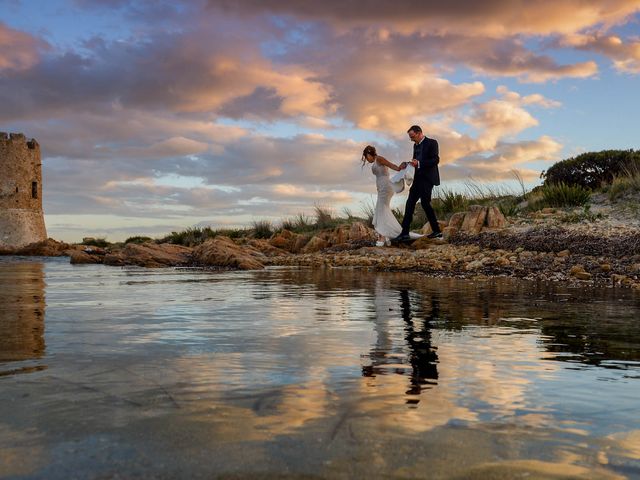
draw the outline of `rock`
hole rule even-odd
[[[424,235],[428,235],[432,233],[433,231],[430,224],[428,223],[427,223],[421,228],[420,233]],[[438,224],[441,232],[442,231],[448,227],[448,223],[445,221],[438,221]]]
[[[28,256],[42,256],[55,257],[68,255],[68,251],[73,249],[73,247],[66,243],[57,241],[53,239],[49,238],[40,242],[33,243],[16,249],[4,249],[0,254]]]
[[[264,269],[264,255],[249,246],[242,247],[234,243],[230,238],[223,236],[217,236],[194,248],[191,258],[194,263],[201,265],[247,270],[260,269]]]
[[[275,247],[269,241],[261,239],[251,239],[245,243],[247,245],[267,256],[270,257],[285,255],[289,254],[288,250]]]
[[[474,260],[465,265],[465,270],[468,270],[466,271],[476,270],[483,267],[483,262],[480,260]]]
[[[115,266],[123,266],[127,263],[125,263],[124,255],[120,252],[114,252],[112,253],[108,253],[104,256],[103,261],[104,265]]]
[[[426,236],[417,239],[411,244],[411,248],[416,250],[427,249],[439,244],[443,244],[443,240],[439,239],[431,239]]]
[[[578,271],[580,272],[576,272],[573,276],[578,279],[583,280],[589,280],[593,277],[592,276],[590,273],[583,271]]]
[[[562,258],[570,256],[570,251],[568,250],[562,250],[556,254],[556,256]]]
[[[298,236],[298,235],[288,230],[284,229],[274,234],[269,240],[269,243],[273,246],[277,248],[285,250],[290,251]]]
[[[600,269],[604,272],[609,272],[613,269],[612,268],[610,264],[602,263],[604,264],[600,264]]]
[[[497,265],[502,267],[507,266],[508,266],[512,263],[511,262],[507,257],[500,257],[496,262]]]
[[[489,208],[478,205],[472,205],[469,210],[466,214],[461,228],[462,231],[472,233],[480,233],[485,223],[487,215],[488,209]]]
[[[351,225],[349,230],[349,234],[348,239],[352,242],[356,242],[372,240],[376,238],[376,234],[374,230],[368,227],[362,222],[356,222]]]
[[[442,230],[443,236],[444,241],[448,241],[454,236],[455,236],[459,229],[451,226],[447,226]]]
[[[94,255],[80,250],[74,250],[70,252],[70,264],[102,264],[105,256]]]
[[[190,257],[192,250],[190,247],[165,243],[166,244],[157,244],[150,242],[141,244],[127,243],[120,252],[121,258],[125,265],[134,265],[152,268],[185,265],[189,263]],[[105,264],[107,259],[105,254]]]
[[[464,212],[458,212],[453,214],[449,220],[448,225],[448,227],[454,228],[459,230],[460,229],[461,229],[463,224],[466,213]]]
[[[575,265],[571,267],[570,272],[569,270],[570,275],[574,276],[578,273],[585,272],[584,267],[581,265]]]
[[[494,229],[504,228],[506,225],[506,219],[497,206],[492,206],[488,208],[486,220],[486,224],[487,228]]]
[[[312,237],[302,250],[302,253],[311,253],[319,251],[329,247],[330,243],[319,235],[315,235],[317,236]]]

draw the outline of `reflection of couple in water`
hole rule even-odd
[[[369,145],[364,149],[362,159],[363,165],[367,162],[372,164],[372,172],[376,176],[377,198],[373,220],[373,225],[379,236],[378,246],[389,245],[392,239],[399,242],[404,242],[422,236],[409,231],[417,201],[420,200],[432,230],[428,237],[433,238],[438,238],[442,237],[435,213],[430,203],[433,187],[440,184],[438,165],[439,161],[439,151],[438,142],[434,139],[428,138],[424,135],[420,126],[414,125],[409,128],[408,133],[410,139],[414,144],[412,161],[396,165],[377,153],[375,147]],[[405,177],[408,184],[411,179],[412,183],[406,203],[402,225],[397,221],[391,209],[390,204],[397,182],[402,182],[401,186],[395,190],[399,192],[403,188],[405,179],[401,177]],[[399,172],[404,171],[404,175],[394,175],[394,184],[389,176],[389,169]]]
[[[407,400],[408,404],[416,404],[420,401],[418,397],[425,386],[437,384],[438,375],[437,367],[438,356],[431,342],[431,321],[438,318],[440,314],[439,301],[436,297],[431,297],[431,311],[424,319],[414,322],[409,291],[405,288],[399,290],[401,316],[404,323],[404,337],[408,351],[407,357],[411,367],[409,386],[406,394],[414,397]],[[394,349],[389,333],[396,309],[390,308],[389,297],[378,284],[376,291],[376,326],[377,340],[369,355],[373,364],[362,368],[362,376],[373,377],[387,373],[386,364],[395,365],[399,362],[393,353]],[[404,370],[393,369],[394,373],[405,374]]]

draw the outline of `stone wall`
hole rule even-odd
[[[19,247],[32,243],[41,241],[47,238],[42,207],[42,184],[40,147],[34,139],[28,141],[23,134],[8,134],[0,131],[0,247]]]

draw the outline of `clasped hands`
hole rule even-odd
[[[404,169],[410,164],[415,167],[419,166],[418,165],[418,161],[415,159],[410,160],[412,161],[406,162],[402,162],[400,165],[400,169]]]

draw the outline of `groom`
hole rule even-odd
[[[442,234],[434,211],[431,205],[432,188],[440,184],[438,165],[439,161],[439,150],[437,141],[424,135],[420,126],[412,125],[407,132],[410,140],[414,142],[413,153],[413,158],[410,162],[416,169],[413,183],[409,191],[402,223],[402,230],[400,235],[393,240],[401,242],[410,240],[409,231],[417,201],[420,200],[432,230],[427,238],[442,238]],[[408,162],[402,162],[401,169],[406,166]]]

